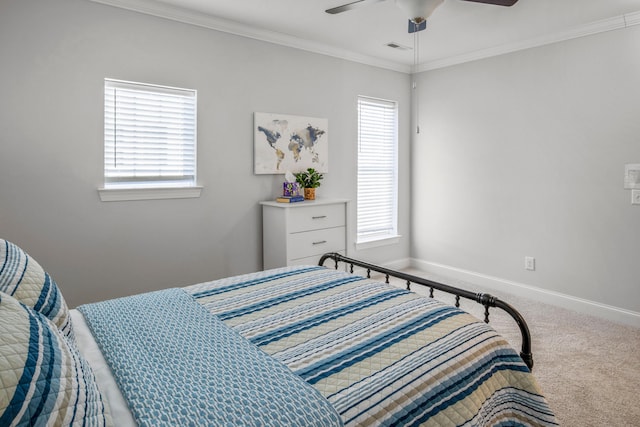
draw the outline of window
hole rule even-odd
[[[104,190],[124,190],[196,187],[196,116],[197,96],[195,90],[181,89],[147,84],[105,79],[104,94]]]
[[[362,243],[397,237],[397,102],[364,97],[358,97],[358,160],[357,183],[357,242]]]

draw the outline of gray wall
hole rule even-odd
[[[419,261],[466,271],[479,278],[486,276],[633,311],[640,312],[640,207],[630,205],[630,190],[623,189],[624,163],[640,163],[640,26],[635,26],[493,58],[423,73],[419,76],[421,132],[414,140],[412,163],[412,256]],[[535,256],[537,264],[534,272],[524,271],[524,256]]]
[[[2,0],[0,7],[0,197],[0,236],[22,246],[51,273],[71,305],[259,270],[262,266],[261,212],[257,202],[277,196],[282,176],[253,174],[253,111],[272,112],[329,118],[330,145],[329,171],[319,191],[320,196],[355,199],[357,94],[397,100],[400,108],[400,232],[404,237],[399,244],[357,252],[353,248],[355,229],[350,229],[350,253],[373,261],[409,259],[409,81],[407,75],[139,14],[82,0]],[[96,189],[102,185],[103,81],[104,77],[198,89],[198,157],[199,181],[205,188],[198,199],[117,202],[100,202]],[[349,223],[355,224],[352,202]]]

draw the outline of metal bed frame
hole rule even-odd
[[[510,315],[516,322],[520,330],[522,339],[522,343],[520,356],[531,371],[534,364],[531,349],[531,336],[527,325],[522,315],[511,305],[487,293],[476,293],[419,277],[379,266],[344,256],[338,253],[326,253],[319,259],[319,265],[322,267],[327,259],[333,259],[335,263],[335,268],[337,270],[340,262],[350,265],[350,272],[354,273],[354,266],[365,268],[367,272],[367,278],[371,278],[371,270],[385,275],[386,283],[389,283],[389,278],[394,277],[406,281],[406,289],[410,291],[412,282],[430,288],[429,297],[434,298],[434,289],[455,295],[455,306],[460,308],[460,298],[471,300],[485,307],[484,318],[485,323],[489,323],[489,308],[494,307],[502,309]]]

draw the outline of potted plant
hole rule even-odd
[[[304,195],[305,199],[311,200],[315,200],[315,188],[320,187],[320,182],[323,178],[323,174],[319,173],[313,168],[308,168],[307,170],[295,174],[296,182],[301,185],[304,189]]]

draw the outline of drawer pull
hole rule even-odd
[[[318,245],[327,243],[327,241],[326,240],[322,240],[322,241],[313,242],[312,245]]]
[[[322,219],[328,217],[325,215],[322,215],[318,216],[312,216],[312,219]]]

